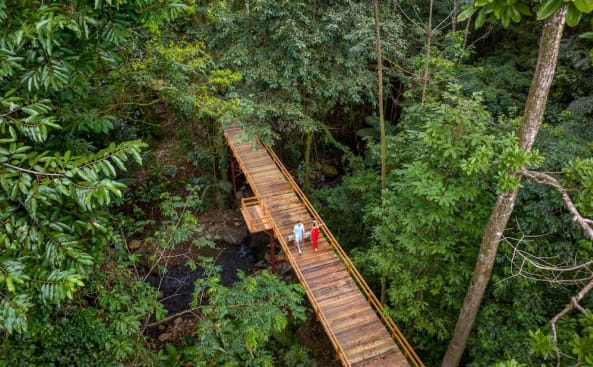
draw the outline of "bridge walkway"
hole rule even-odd
[[[242,211],[251,232],[271,230],[281,246],[306,292],[317,315],[344,366],[367,367],[399,367],[410,366],[423,367],[422,363],[392,320],[383,313],[381,305],[310,203],[272,150],[266,145],[258,141],[249,141],[241,128],[231,127],[224,131],[227,142],[240,169],[254,193],[254,197],[243,199]],[[318,253],[313,251],[310,240],[305,241],[301,254],[290,239],[295,223],[302,222],[308,232],[314,219],[320,224],[319,247]]]

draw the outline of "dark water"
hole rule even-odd
[[[167,273],[158,275],[152,275],[148,278],[148,282],[154,287],[158,289],[162,292],[161,302],[171,315],[189,308],[192,300],[195,281],[199,278],[203,276],[203,269],[198,267],[195,271],[191,271],[187,266],[174,266],[168,268]],[[251,269],[258,259],[257,251],[248,244],[241,244],[240,246],[225,244],[220,247],[220,252],[216,259],[216,264],[222,267],[221,274],[222,285],[229,286],[238,281],[237,272],[242,271],[247,274],[251,274]]]

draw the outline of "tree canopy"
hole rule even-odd
[[[52,1],[0,0],[0,330],[3,334],[0,366],[65,365],[216,365],[291,366],[312,364],[306,350],[280,335],[309,316],[302,289],[267,272],[240,275],[234,286],[222,286],[214,260],[195,255],[182,265],[188,271],[201,271],[190,312],[195,316],[194,332],[182,345],[155,345],[150,329],[171,320],[148,276],[166,277],[169,251],[187,245],[210,249],[216,242],[198,218],[213,209],[235,209],[221,127],[229,123],[240,124],[272,145],[305,190],[426,365],[512,366],[593,364],[591,327],[593,178],[592,1],[477,0],[472,2],[319,0],[314,1],[140,0]],[[155,245],[149,255],[131,250],[130,241]],[[159,165],[158,146],[167,142],[167,167]]]

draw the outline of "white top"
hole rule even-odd
[[[304,226],[302,223],[298,223],[294,226],[293,231],[295,238],[296,241],[301,241],[303,237],[304,230]]]

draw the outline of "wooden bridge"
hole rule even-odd
[[[255,196],[242,199],[242,212],[251,233],[266,231],[279,242],[294,271],[302,284],[317,315],[344,366],[389,367],[411,366],[424,367],[421,361],[394,323],[382,310],[382,306],[296,183],[270,147],[259,141],[248,140],[243,130],[237,127],[231,127],[225,130],[225,137],[235,159],[232,163],[234,187],[236,174],[243,173]],[[319,251],[313,251],[310,241],[304,241],[303,253],[299,254],[295,244],[287,239],[296,223],[302,222],[308,231],[314,218],[320,224]],[[274,243],[270,247],[274,259]]]

